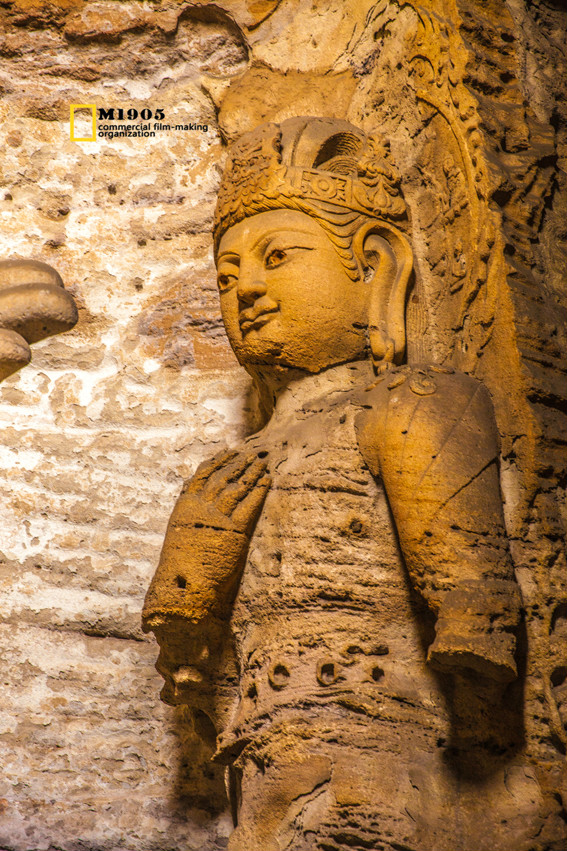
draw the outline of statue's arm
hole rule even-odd
[[[383,481],[412,585],[421,593],[436,616],[436,637],[429,649],[428,660],[433,666],[450,672],[469,668],[501,683],[516,678],[515,633],[519,620],[520,596],[515,579],[505,528],[499,478],[499,443],[493,408],[486,388],[472,376],[428,368],[391,372],[367,393],[363,408],[357,419],[359,447],[372,473]]]
[[[252,534],[270,484],[265,461],[254,454],[244,455],[233,452],[225,452],[200,466],[192,479],[185,484],[170,519],[158,567],[146,596],[142,618],[144,631],[154,631],[162,649],[157,666],[167,682],[162,695],[168,702],[183,702],[187,689],[198,688],[208,679],[208,674],[218,657]]]

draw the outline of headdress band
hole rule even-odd
[[[404,216],[406,208],[399,189],[399,177],[391,162],[388,143],[377,133],[366,135],[351,125],[335,119],[302,118],[288,120],[279,125],[265,124],[239,139],[231,148],[219,192],[214,224],[215,249],[226,230],[246,217],[268,209],[294,207],[294,200],[318,206],[323,216],[332,206],[382,219],[398,219]]]

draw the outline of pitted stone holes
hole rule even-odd
[[[279,690],[283,689],[288,683],[290,675],[288,668],[282,663],[278,662],[273,664],[268,671],[268,677],[270,684],[274,689]]]
[[[335,661],[330,659],[324,659],[317,663],[317,679],[320,684],[324,686],[328,686],[331,685],[337,681],[339,676],[339,667]]]

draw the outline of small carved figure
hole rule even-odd
[[[228,847],[237,850],[405,848],[520,851],[502,827],[502,812],[517,812],[519,792],[485,743],[496,739],[506,762],[516,745],[510,712],[498,706],[499,695],[517,676],[515,654],[520,602],[504,525],[498,466],[498,436],[489,394],[477,379],[441,365],[405,364],[405,304],[413,257],[406,235],[407,213],[387,142],[337,119],[299,118],[260,127],[233,146],[219,194],[214,234],[222,317],[235,355],[255,381],[269,422],[241,446],[201,466],[183,490],[171,517],[160,563],[143,607],[144,629],[153,631],[162,647],[157,667],[165,678],[163,699],[207,714],[219,732],[216,758],[227,765],[236,826]],[[484,716],[499,715],[499,730]]]
[[[46,337],[69,330],[76,324],[78,316],[74,299],[64,290],[60,275],[48,264],[31,260],[9,260],[0,262],[0,381],[29,363],[31,356],[30,345]]]

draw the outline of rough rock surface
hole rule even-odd
[[[207,762],[213,746],[185,713],[160,705],[155,643],[141,634],[139,613],[181,482],[205,458],[236,441],[256,424],[254,401],[224,337],[216,299],[210,232],[223,144],[259,123],[308,113],[346,118],[368,130],[379,123],[391,138],[410,211],[417,280],[408,320],[420,342],[410,354],[445,360],[483,379],[491,391],[501,432],[507,523],[527,614],[526,737],[544,795],[559,794],[567,718],[565,641],[567,618],[562,516],[565,481],[565,170],[565,10],[555,0],[445,3],[331,2],[110,2],[4,0],[0,5],[1,256],[38,259],[55,266],[79,306],[80,321],[73,333],[37,344],[32,365],[4,382],[0,391],[2,536],[0,628],[3,683],[1,707],[0,848],[10,851],[102,851],[182,848],[212,851],[226,846],[230,828],[220,769]],[[70,142],[70,103],[161,108],[178,123],[207,123],[208,131],[170,132],[151,138]],[[555,848],[544,836],[534,839],[534,850]],[[526,797],[533,780],[516,777]]]

